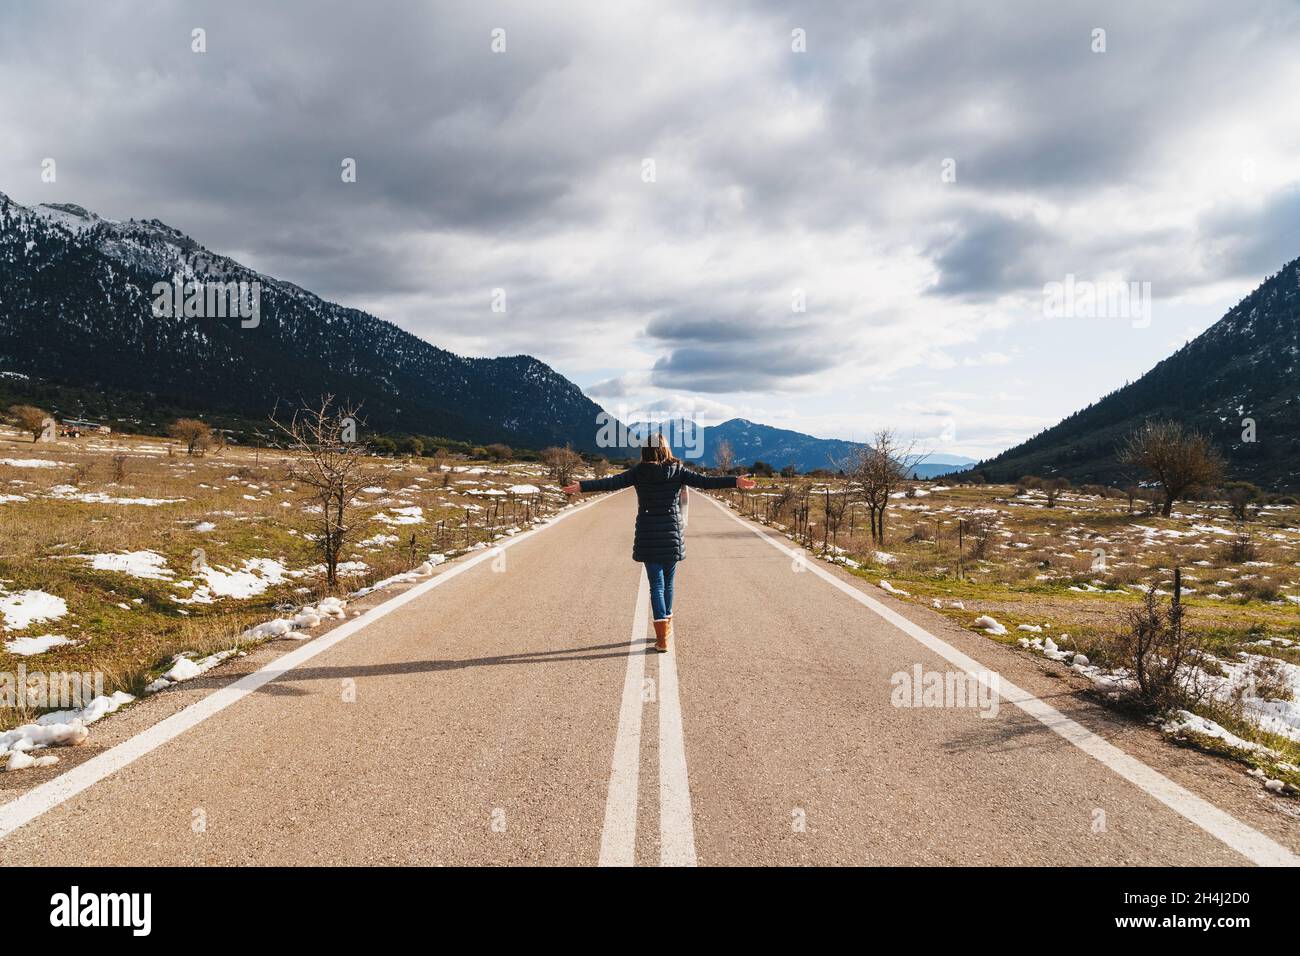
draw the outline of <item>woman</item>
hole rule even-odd
[[[753,488],[756,483],[747,477],[700,475],[685,468],[673,455],[663,435],[653,436],[641,452],[641,462],[618,475],[600,479],[580,481],[562,488],[563,493],[614,491],[632,485],[637,490],[638,506],[634,540],[633,559],[644,564],[649,582],[657,651],[666,653],[669,648],[676,563],[684,558],[683,523],[680,505],[685,485],[702,489]]]

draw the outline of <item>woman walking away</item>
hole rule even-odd
[[[601,479],[580,481],[562,488],[563,493],[614,491],[630,486],[635,487],[638,500],[633,552],[633,560],[644,564],[649,583],[657,651],[665,652],[669,649],[676,563],[684,558],[683,522],[680,504],[685,485],[701,489],[753,488],[756,482],[746,477],[724,476],[703,476],[686,468],[673,455],[664,436],[652,436],[641,452],[642,462],[617,475]]]

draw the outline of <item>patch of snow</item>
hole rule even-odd
[[[166,580],[174,577],[174,572],[167,568],[166,557],[149,550],[133,552],[111,553],[92,555],[76,555],[76,557],[87,560],[93,569],[123,573],[136,578],[160,580]]]
[[[63,635],[46,634],[41,636],[33,637],[20,637],[5,642],[4,647],[10,653],[21,656],[30,656],[44,652],[54,647],[77,643],[73,640]]]
[[[9,630],[24,630],[32,624],[53,620],[63,617],[67,612],[67,605],[64,599],[40,590],[25,590],[20,592],[8,593],[0,593],[0,615],[3,619],[4,627]]]

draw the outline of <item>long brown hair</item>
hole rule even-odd
[[[676,460],[671,450],[666,437],[661,433],[649,438],[641,450],[641,459],[643,463],[664,463],[671,462]]]

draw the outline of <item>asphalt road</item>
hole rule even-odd
[[[461,571],[382,614],[351,621],[345,639],[322,634],[322,650],[149,749],[138,738],[163,718],[192,720],[231,677],[161,694],[96,726],[90,742],[34,786],[0,792],[0,864],[611,864],[1296,864],[1300,820],[1234,766],[1163,742],[1148,728],[1110,715],[1075,692],[1062,668],[1001,647],[835,568],[793,558],[784,539],[766,538],[703,495],[693,495],[685,563],[679,567],[674,652],[654,654],[641,568],[629,559],[635,497],[608,495]],[[951,688],[928,699],[902,685],[918,668]],[[972,694],[956,700],[958,678]]]

